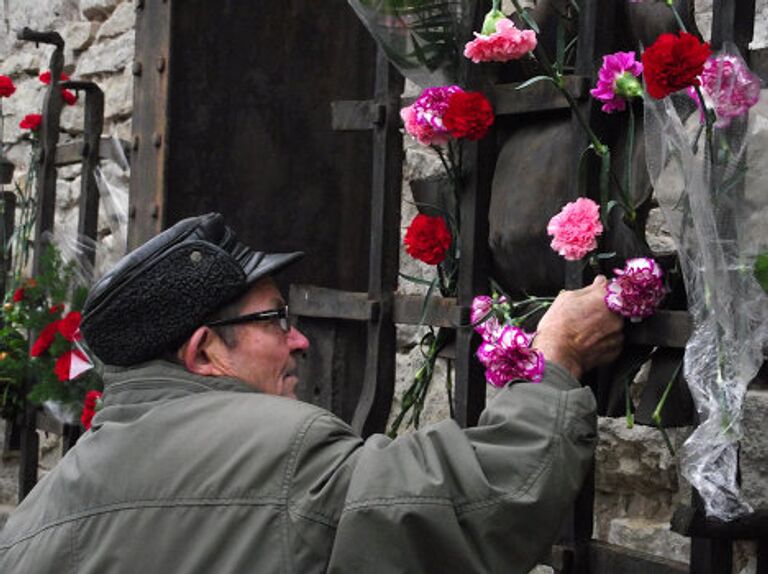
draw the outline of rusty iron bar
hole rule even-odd
[[[41,267],[41,255],[48,240],[48,233],[53,230],[55,213],[57,172],[55,164],[56,149],[59,137],[60,117],[63,104],[59,80],[63,69],[64,59],[64,41],[57,32],[40,32],[25,28],[18,35],[19,40],[49,44],[55,46],[49,62],[51,81],[45,94],[40,132],[41,155],[38,170],[37,187],[38,209],[35,234],[32,270],[33,275],[39,274]],[[19,497],[20,501],[31,491],[37,481],[39,440],[36,428],[37,409],[34,405],[26,404],[21,424],[21,456],[19,478]],[[25,397],[34,381],[25,381],[22,387],[22,392]]]
[[[377,49],[374,100],[386,110],[383,122],[374,123],[373,136],[373,158],[371,220],[371,236],[369,264],[368,298],[380,304],[378,316],[368,321],[367,350],[363,385],[352,420],[352,427],[363,436],[385,430],[394,393],[395,375],[396,333],[392,315],[392,296],[397,287],[397,275],[399,268],[399,231],[402,167],[402,135],[400,131],[399,108],[404,79],[388,61],[383,50]]]

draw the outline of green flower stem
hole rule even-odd
[[[679,13],[676,8],[674,0],[666,0],[666,4],[669,6],[673,13],[678,26],[682,32],[687,32],[685,25]]]
[[[636,212],[634,204],[632,200],[633,194],[633,167],[634,145],[635,119],[633,102],[629,101],[627,104],[629,109],[628,122],[627,148],[625,153],[626,169],[625,183],[622,189],[624,196],[625,209],[630,221],[634,222],[636,218]]]
[[[634,426],[634,417],[633,408],[630,391],[630,377],[624,377],[625,404],[626,422],[626,427],[631,430]]]
[[[518,317],[514,317],[514,323],[519,326],[523,324],[529,317],[544,309],[549,308],[552,304],[552,302],[543,302],[536,305],[533,309]]]
[[[668,398],[669,394],[682,366],[682,362],[681,360],[668,382],[660,400],[653,412],[651,418],[657,428],[661,433],[667,447],[671,455],[675,456],[675,451],[667,433],[662,424],[662,419],[661,412]]]
[[[713,128],[714,120],[712,116],[713,112],[707,106],[702,92],[700,86],[694,86],[698,98],[702,107],[702,110],[704,114],[706,127],[706,134],[707,144],[709,149],[711,161],[717,163],[717,158],[715,154],[713,139]]]
[[[493,5],[492,10],[495,11],[501,11],[501,0],[493,0],[492,5]]]

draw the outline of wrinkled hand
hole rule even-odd
[[[539,322],[537,333],[532,346],[542,352],[546,360],[551,361],[567,369],[577,378],[593,367],[611,362],[618,356],[623,340],[623,318],[609,311],[604,301],[606,278],[599,275],[590,286],[578,290],[561,292]]]

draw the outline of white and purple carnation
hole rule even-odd
[[[663,280],[663,270],[654,259],[644,257],[627,260],[624,269],[615,269],[614,272],[616,276],[607,283],[605,301],[608,308],[612,311],[627,317],[636,322],[653,315],[666,294],[666,290]]]
[[[537,350],[530,347],[534,335],[526,333],[518,327],[506,325],[498,331],[498,336],[493,340],[484,340],[477,350],[477,357],[486,368],[486,378],[488,383],[496,387],[502,387],[516,379],[523,379],[535,382],[540,382],[543,376],[544,368],[544,359],[542,354]]]

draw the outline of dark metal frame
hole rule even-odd
[[[78,234],[96,240],[99,194],[94,170],[98,166],[102,153],[101,142],[104,117],[104,93],[95,83],[77,81],[59,82],[64,63],[64,41],[57,32],[38,32],[25,28],[18,35],[20,40],[54,45],[50,61],[51,81],[45,96],[40,136],[41,150],[38,169],[37,190],[38,213],[36,222],[34,252],[32,264],[33,276],[40,272],[41,254],[45,246],[46,232],[53,231],[55,213],[57,168],[77,163],[82,164],[82,177],[78,219]],[[10,448],[18,435],[20,444],[19,501],[23,499],[37,483],[39,448],[38,429],[61,435],[63,454],[74,445],[80,434],[80,425],[62,424],[50,418],[33,405],[27,403],[20,421],[7,426],[5,446]],[[61,91],[64,87],[85,92],[84,125],[84,138],[60,146],[59,141],[60,117],[63,105]],[[92,269],[96,252],[87,244],[79,255],[86,269]],[[5,194],[6,213],[13,213],[12,194]],[[24,381],[24,391],[28,390],[35,381]]]

